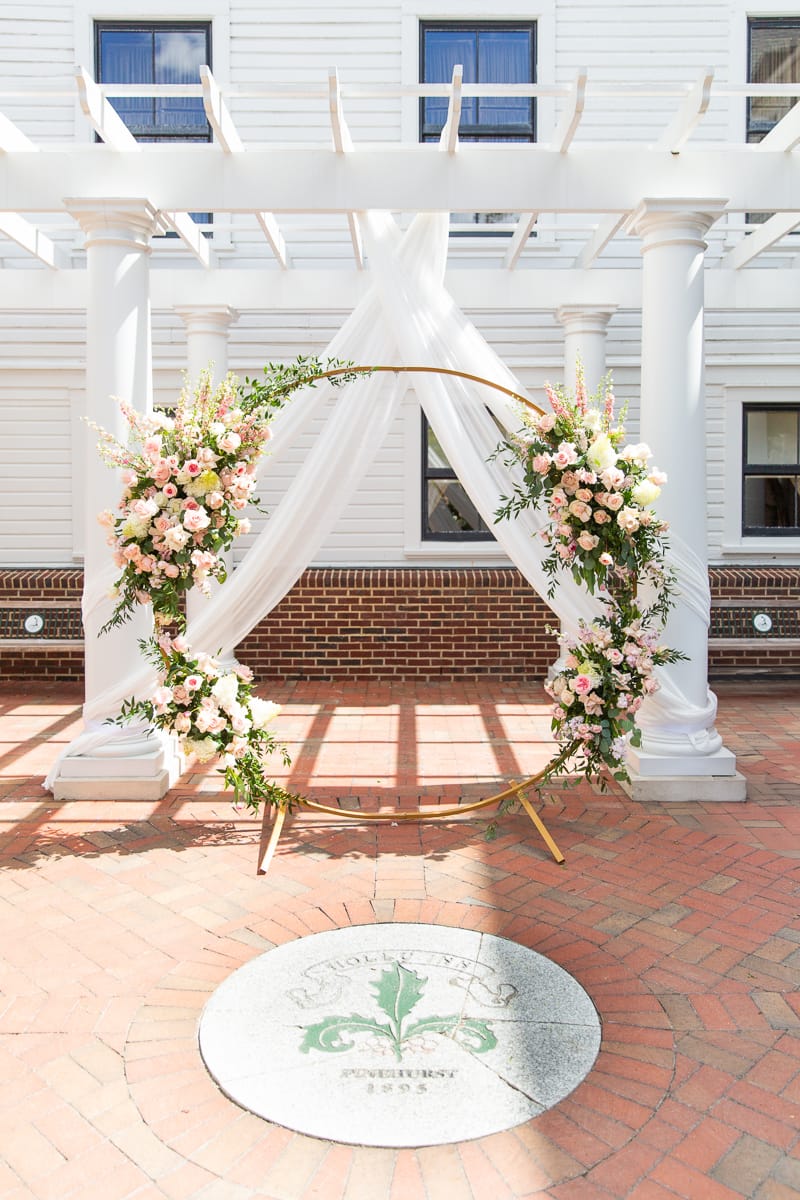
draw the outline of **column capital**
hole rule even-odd
[[[93,199],[69,198],[64,201],[66,209],[81,227],[86,236],[86,246],[102,244],[122,245],[149,253],[151,237],[158,228],[158,213],[151,203],[143,198],[111,198]]]
[[[561,306],[556,309],[556,317],[558,321],[569,333],[587,333],[604,334],[609,321],[617,310],[618,306],[614,304],[602,305],[575,305]]]
[[[227,305],[198,305],[177,305],[175,311],[181,319],[189,333],[203,333],[224,334],[238,319],[240,314],[237,310]]]
[[[642,253],[657,246],[683,244],[705,249],[705,235],[710,227],[724,214],[727,201],[721,198],[646,198],[641,201],[628,223],[628,232],[643,239]]]

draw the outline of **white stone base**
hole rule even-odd
[[[83,800],[132,800],[153,801],[161,799],[173,784],[168,769],[162,769],[156,776],[102,778],[94,777],[58,777],[53,784],[53,796],[56,801]],[[106,765],[107,773],[110,768]]]
[[[732,752],[723,747],[710,754],[697,754],[690,753],[670,755],[650,753],[629,745],[626,758],[631,775],[657,779],[667,777],[713,777],[734,776],[736,772],[736,758]]]
[[[739,772],[717,776],[703,774],[666,776],[644,776],[630,770],[631,783],[622,785],[632,800],[637,802],[670,803],[713,802],[727,803],[745,801],[747,797],[747,780]]]

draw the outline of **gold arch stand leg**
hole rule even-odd
[[[565,858],[525,793],[540,781],[546,772],[552,771],[554,764],[550,764],[546,770],[519,783],[514,782],[502,792],[487,798],[467,804],[438,809],[393,810],[370,813],[340,809],[320,804],[303,797],[296,797],[295,804],[308,810],[360,822],[389,821],[395,823],[406,821],[429,821],[447,819],[454,816],[460,816],[512,799],[519,801],[545,843],[556,863],[563,866]],[[262,821],[257,870],[258,875],[266,874],[275,852],[285,821],[288,809],[284,806],[265,805]],[[566,754],[559,756],[558,765],[566,759]],[[273,823],[269,833],[270,817]]]

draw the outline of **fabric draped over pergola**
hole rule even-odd
[[[494,389],[450,376],[426,373],[388,376],[380,372],[336,389],[327,379],[301,392],[274,418],[267,467],[289,451],[317,419],[325,417],[320,430],[295,476],[242,562],[189,623],[186,636],[195,649],[227,654],[281,601],[313,559],[351,497],[396,418],[403,393],[412,385],[448,460],[499,545],[537,593],[546,597],[549,580],[542,568],[546,550],[539,534],[548,520],[545,513],[529,508],[516,519],[494,522],[501,495],[510,494],[520,469],[492,456],[500,437],[492,413],[509,432],[520,426],[517,403]],[[449,220],[448,213],[419,214],[404,234],[389,213],[369,212],[358,214],[372,286],[328,346],[326,356],[368,366],[391,364],[455,369],[481,377],[524,395],[524,388],[455,303],[444,286]],[[155,671],[142,660],[84,706],[85,729],[64,752],[68,756],[90,754],[119,734],[118,729],[101,723],[118,712],[124,698],[146,696],[155,685]],[[645,724],[667,720],[698,739],[713,722],[717,703],[710,691],[704,708],[690,702],[666,667],[658,669],[661,691],[648,699],[641,715]],[[672,536],[672,558],[679,576],[681,597],[708,625],[710,604],[707,573],[698,559]],[[600,603],[564,571],[549,605],[568,631],[600,614]],[[110,554],[107,575],[86,582],[84,617],[106,598],[115,576]],[[61,758],[44,781],[52,788]]]

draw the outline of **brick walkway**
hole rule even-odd
[[[790,1200],[800,1190],[800,687],[721,689],[720,729],[749,780],[751,800],[741,805],[636,806],[617,790],[605,796],[583,784],[541,810],[568,863],[555,866],[524,814],[504,818],[496,841],[486,842],[480,821],[372,826],[304,813],[291,820],[267,877],[254,875],[259,822],[234,813],[213,772],[187,776],[161,803],[55,804],[41,789],[41,775],[80,720],[76,693],[0,694],[0,812],[5,849],[0,885],[0,1198],[196,1200],[618,1200]],[[267,948],[317,930],[395,919],[463,926],[508,936],[547,955],[571,972],[592,996],[604,1022],[601,1054],[587,1079],[559,1106],[514,1131],[452,1146],[396,1151],[332,1145],[273,1127],[236,1107],[215,1088],[197,1055],[197,1019],[207,996],[230,972]],[[478,796],[537,768],[548,755],[545,697],[539,689],[482,681],[416,687],[283,685],[266,691],[286,704],[276,727],[294,753],[288,784],[311,797],[350,808]]]

